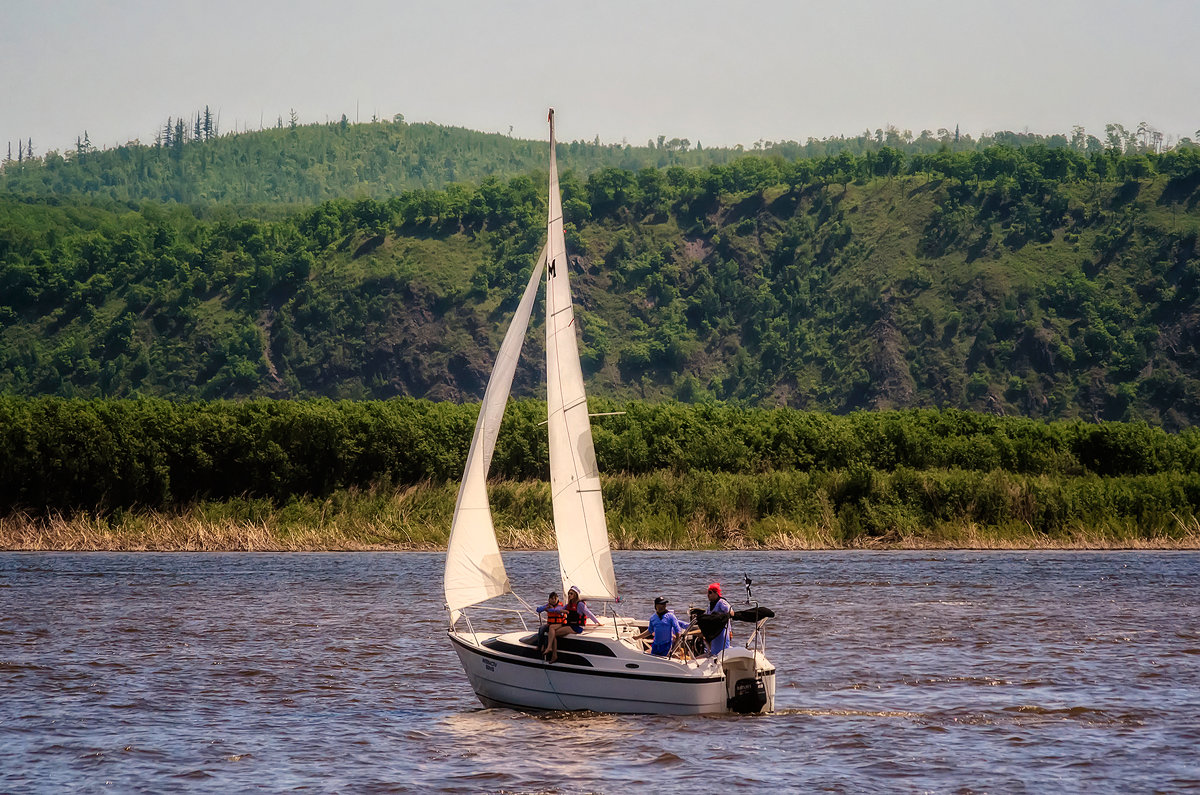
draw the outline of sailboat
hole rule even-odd
[[[653,656],[636,636],[647,624],[615,614],[615,605],[620,601],[610,548],[576,334],[555,151],[554,112],[551,108],[547,240],[504,337],[481,406],[457,498],[445,564],[444,587],[449,620],[448,635],[478,698],[485,706],[535,710],[584,710],[619,713],[689,714],[772,711],[775,692],[775,669],[765,656],[765,625],[773,613],[762,606],[734,612],[734,618],[754,624],[749,641],[711,656],[691,648],[682,637],[669,657]],[[557,661],[548,663],[539,652],[535,612],[513,593],[497,541],[486,488],[489,465],[543,274],[546,292],[547,419],[553,518],[563,593],[575,586],[585,601],[607,605],[602,622],[559,640]],[[522,607],[506,608],[483,603],[510,594]],[[512,623],[507,631],[493,631],[496,617]]]

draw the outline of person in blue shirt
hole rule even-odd
[[[716,655],[728,648],[732,639],[728,619],[732,612],[730,605],[722,596],[720,583],[715,582],[709,585],[708,592],[709,608],[705,611],[705,615],[726,615],[726,624],[719,634],[710,641],[710,654]]]
[[[669,601],[664,597],[660,596],[654,600],[655,612],[650,618],[648,629],[638,635],[634,639],[652,638],[650,654],[658,656],[668,656],[674,640],[684,629],[680,621],[668,608]]]

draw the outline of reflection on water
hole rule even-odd
[[[444,636],[439,554],[0,554],[0,791],[58,791],[78,787],[122,791],[286,789],[333,791],[684,792],[760,784],[777,789],[872,791],[1178,790],[1200,786],[1200,577],[1200,553],[840,553],[616,553],[626,612],[649,614],[652,597],[666,594],[679,613],[703,602],[706,583],[720,579],[733,602],[742,601],[741,575],[754,576],[757,597],[780,614],[769,635],[769,654],[779,671],[776,715],[694,717],[522,714],[479,707]],[[545,552],[506,555],[513,586],[533,603],[553,586],[557,563]]]

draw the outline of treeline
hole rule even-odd
[[[158,201],[194,204],[309,204],[342,197],[386,198],[414,188],[439,189],[458,182],[479,182],[489,177],[506,178],[545,168],[547,143],[429,123],[406,124],[402,119],[353,124],[346,119],[326,124],[297,124],[294,117],[261,131],[214,134],[199,115],[189,120],[170,118],[150,145],[134,142],[99,151],[84,135],[71,150],[29,157],[22,142],[17,155],[0,166],[0,192],[23,196],[60,197],[73,196],[121,201]],[[643,147],[600,142],[559,143],[560,164],[585,174],[603,167],[634,169],[672,165],[698,166],[727,162],[743,155],[742,149],[707,149],[665,140]]]
[[[383,401],[272,401],[181,403],[158,400],[104,400],[20,399],[0,397],[0,511],[42,513],[173,507],[205,499],[258,498],[281,504],[295,497],[323,497],[339,489],[458,481],[479,407],[410,399]],[[1006,473],[1021,480],[1087,478],[1091,489],[1127,489],[1131,482],[1173,484],[1160,498],[1186,519],[1200,506],[1200,432],[1172,434],[1141,424],[1032,421],[957,411],[862,412],[841,416],[784,409],[767,410],[711,405],[593,402],[593,410],[626,412],[596,421],[594,432],[599,465],[606,475],[645,475],[657,472],[757,475],[793,472],[839,472],[838,502],[857,501],[891,483],[917,481],[989,484],[991,480],[961,473]],[[497,442],[491,473],[495,478],[522,481],[544,478],[547,468],[543,402],[517,401],[510,405]]]
[[[1200,249],[1200,148],[1123,155],[1034,147],[908,156],[895,149],[801,161],[749,157],[705,168],[613,169],[561,176],[569,246],[575,256],[581,349],[592,394],[701,401],[716,399],[844,412],[862,408],[953,407],[1054,418],[1141,419],[1179,429],[1200,421]],[[247,396],[478,399],[517,289],[541,246],[544,209],[542,177],[521,176],[405,193],[384,201],[339,199],[295,212],[240,214],[230,209],[26,199],[0,201],[0,392],[88,397],[148,395],[212,399]],[[540,369],[536,331],[515,393],[534,396]]]
[[[149,144],[133,141],[108,149],[96,149],[85,130],[70,149],[35,156],[33,139],[18,141],[0,164],[0,193],[48,197],[76,196],[122,201],[160,201],[186,203],[305,204],[345,197],[387,198],[409,189],[440,189],[457,182],[479,182],[489,177],[506,178],[545,168],[545,143],[430,123],[407,124],[399,114],[391,120],[352,124],[346,116],[321,124],[300,124],[294,112],[258,131],[223,131],[209,106],[190,115],[168,118]],[[973,137],[943,128],[914,133],[889,126],[855,135],[793,141],[759,141],[748,147],[704,147],[700,141],[662,135],[643,146],[579,140],[559,145],[559,164],[585,177],[602,168],[632,169],[722,165],[749,154],[787,161],[861,155],[890,150],[905,157],[986,150],[995,146],[1038,146],[1081,153],[1162,153],[1167,143],[1160,132],[1144,122],[1132,131],[1119,124],[1107,124],[1103,140],[1077,126],[1069,136],[1000,132]],[[1184,137],[1176,148],[1186,148],[1192,142]]]

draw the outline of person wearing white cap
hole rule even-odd
[[[595,625],[600,623],[599,619],[590,611],[585,602],[580,601],[580,593],[578,587],[572,586],[568,589],[567,601],[562,607],[567,623],[551,627],[547,637],[547,655],[551,663],[557,662],[557,639],[568,634],[582,632],[583,627],[589,617]]]

